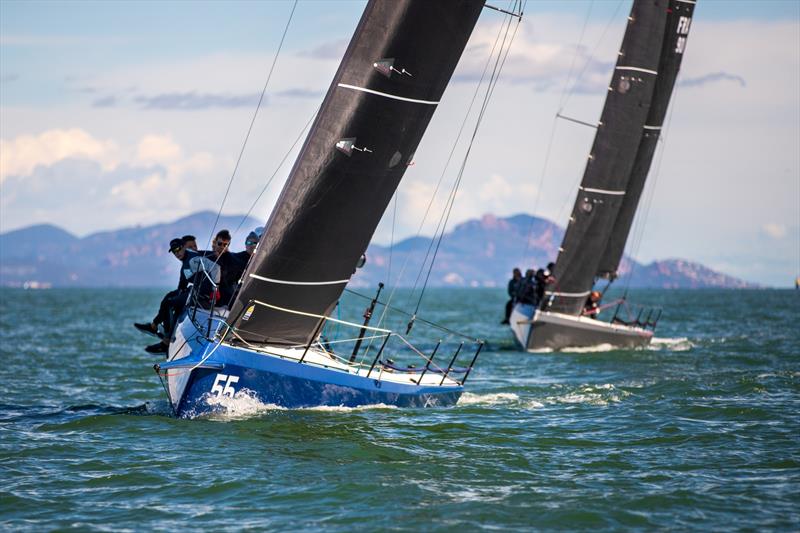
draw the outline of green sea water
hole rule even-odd
[[[502,530],[800,529],[800,290],[716,291],[637,291],[631,298],[665,308],[653,346],[645,350],[528,354],[515,351],[509,331],[499,323],[505,298],[501,290],[429,290],[423,303],[424,317],[488,340],[459,404],[449,409],[281,409],[246,403],[226,414],[191,420],[173,419],[152,365],[160,359],[141,350],[151,341],[130,326],[153,316],[161,295],[159,290],[3,290],[0,294],[1,359],[0,436],[0,527],[4,530],[298,530]],[[349,300],[350,312],[357,317],[364,303]]]

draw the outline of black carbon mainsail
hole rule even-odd
[[[367,246],[422,137],[481,13],[484,0],[450,0],[446,2],[423,0],[369,1],[309,134],[270,217],[257,250],[244,275],[243,282],[230,314],[237,336],[250,343],[305,344],[315,339],[321,322],[317,316],[330,314]]]
[[[554,271],[555,282],[548,287],[547,295],[542,305],[551,311],[576,315],[581,313],[587,296],[592,289],[601,259],[604,254],[623,201],[647,120],[657,76],[668,6],[667,0],[634,0],[627,26],[595,138]]]
[[[657,77],[646,125],[644,126],[642,138],[636,157],[621,207],[597,271],[597,276],[612,279],[617,278],[617,272],[645,183],[656,149],[685,48],[695,5],[695,1],[679,0],[670,0],[667,15],[665,35],[662,47]]]

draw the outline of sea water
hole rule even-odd
[[[199,529],[325,530],[624,529],[800,529],[800,290],[714,291],[636,291],[630,299],[664,307],[653,345],[645,350],[606,349],[534,354],[516,351],[509,330],[499,324],[505,299],[502,289],[428,290],[422,303],[423,317],[488,340],[457,407],[442,409],[397,409],[379,405],[355,409],[333,407],[289,410],[265,404],[250,396],[235,397],[220,414],[192,420],[174,419],[152,365],[161,359],[141,349],[154,340],[134,330],[130,324],[153,317],[163,290],[3,290],[0,294],[2,404],[0,408],[0,527],[5,530],[104,530]],[[349,301],[353,317],[363,312],[363,301]],[[400,293],[398,306],[416,302]]]

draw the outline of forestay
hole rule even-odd
[[[426,0],[369,1],[317,117],[266,226],[261,242],[245,273],[243,284],[230,313],[238,335],[248,342],[304,344],[316,338],[321,316],[330,313],[341,295],[405,171],[440,100],[483,7],[483,0],[433,2]],[[282,312],[274,307],[299,311],[307,315]],[[256,301],[268,303],[271,307],[256,305]]]
[[[667,0],[634,0],[627,26],[595,138],[554,271],[556,283],[548,287],[549,298],[542,305],[550,305],[549,310],[575,315],[579,314],[592,287],[603,255],[620,211],[647,120],[657,76],[667,14]]]

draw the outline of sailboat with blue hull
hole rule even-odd
[[[175,327],[166,362],[155,365],[177,417],[191,417],[218,409],[221,400],[246,395],[266,404],[287,407],[386,405],[405,407],[454,406],[483,345],[481,341],[438,342],[428,351],[413,346],[405,337],[390,330],[333,318],[332,314],[418,146],[482,10],[483,0],[432,2],[425,0],[370,0],[253,255],[230,307],[204,304],[196,293]],[[352,338],[331,340],[321,333],[331,324],[353,332]],[[460,368],[461,357],[470,362]]]

